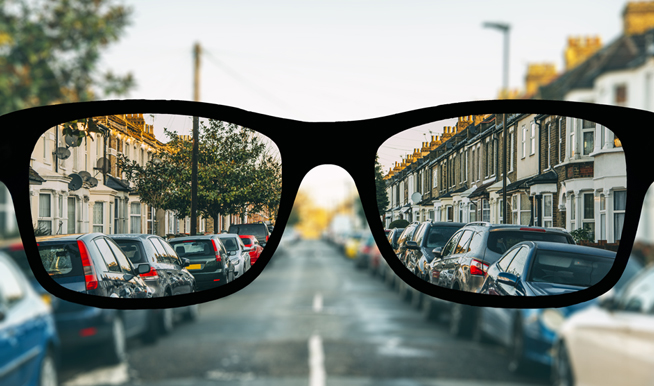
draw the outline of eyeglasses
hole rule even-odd
[[[354,178],[372,235],[386,264],[407,284],[428,295],[469,305],[520,308],[560,307],[588,300],[608,291],[620,279],[630,255],[646,191],[652,182],[646,171],[647,145],[653,137],[644,127],[653,119],[653,113],[620,107],[570,102],[521,100],[456,103],[354,122],[302,122],[267,116],[230,107],[195,102],[126,100],[44,106],[0,116],[0,124],[12,139],[3,141],[1,153],[6,166],[0,176],[11,193],[28,261],[41,286],[60,298],[92,306],[112,308],[176,307],[215,299],[238,292],[258,277],[278,247],[302,179],[315,166],[332,163],[345,169]],[[254,264],[250,250],[231,234],[219,233],[231,223],[235,234],[254,236],[265,247]],[[384,228],[393,224],[404,228],[398,243],[386,237]],[[173,292],[165,270],[174,271],[177,286],[186,290]],[[272,234],[264,225],[274,221]]]

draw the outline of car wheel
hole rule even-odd
[[[560,342],[552,368],[552,382],[553,386],[573,386],[575,382],[574,383],[574,378],[572,368],[569,357],[569,354],[565,344],[562,342]]]
[[[109,343],[107,353],[107,361],[111,364],[117,364],[123,362],[126,358],[126,338],[123,321],[119,316],[115,316],[115,317],[112,323],[111,337]]]
[[[196,304],[191,306],[187,307],[187,311],[184,315],[184,320],[186,321],[193,322],[197,320],[199,316],[199,305]]]
[[[526,366],[526,362],[524,356],[524,338],[521,321],[518,317],[515,324],[511,342],[509,356],[510,354],[508,367],[509,371],[516,373],[520,373],[524,372]]]
[[[174,314],[173,309],[169,308],[161,310],[159,317],[159,327],[161,335],[168,335],[173,331],[174,327]]]
[[[56,362],[51,349],[48,349],[41,363],[39,371],[39,375],[38,386],[58,386],[57,373]]]
[[[460,338],[466,338],[470,337],[474,319],[474,314],[472,311],[472,307],[458,303],[453,303],[450,310],[449,331],[451,335]]]

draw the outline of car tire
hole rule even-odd
[[[564,342],[560,342],[558,348],[554,362],[551,368],[551,378],[553,386],[575,386],[574,376],[567,348]]]
[[[193,322],[197,321],[198,320],[200,311],[199,310],[199,305],[195,304],[188,307],[187,306],[187,311],[183,316],[184,321]]]
[[[126,345],[127,341],[125,333],[124,324],[120,316],[116,315],[112,322],[111,337],[107,345],[108,349],[106,352],[107,358],[107,362],[111,364],[116,364],[124,362],[126,358]]]
[[[450,335],[459,338],[469,338],[471,335],[471,330],[474,325],[474,315],[472,307],[458,303],[453,303],[450,309],[449,330]]]
[[[524,373],[527,366],[526,358],[524,356],[524,336],[521,321],[519,317],[515,320],[511,344],[509,347],[509,361],[508,368],[511,373]]]
[[[41,362],[39,370],[38,386],[58,386],[58,378],[56,362],[52,349],[48,348]]]
[[[174,313],[172,308],[167,308],[161,310],[158,320],[160,335],[168,335],[173,331],[174,327]]]

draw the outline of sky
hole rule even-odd
[[[306,1],[199,1],[138,0],[122,2],[133,9],[132,22],[119,42],[111,46],[102,57],[102,68],[121,74],[132,72],[138,85],[127,98],[193,100],[193,45],[198,42],[202,46],[200,101],[232,106],[270,115],[305,121],[341,121],[378,117],[425,107],[461,101],[495,99],[502,81],[502,33],[481,27],[485,21],[510,23],[509,87],[523,89],[527,63],[552,62],[560,71],[563,66],[563,52],[568,36],[599,35],[605,45],[619,36],[622,28],[621,14],[626,2],[622,0],[528,1],[495,0],[421,1],[352,0]],[[316,204],[329,207],[353,192],[350,175],[335,166],[322,166],[306,176],[303,184]],[[418,148],[423,137],[418,137],[416,144],[405,143],[406,149]]]

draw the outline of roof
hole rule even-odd
[[[547,99],[562,100],[569,91],[580,89],[592,89],[596,78],[608,72],[635,68],[641,66],[654,53],[648,48],[654,41],[654,30],[650,30],[642,34],[636,35],[622,35],[608,45],[599,50],[589,58],[574,68],[560,75],[552,82],[539,88],[536,96],[540,99]]]
[[[110,175],[107,175],[105,185],[110,188],[117,191],[123,191],[127,192],[131,191],[131,189],[128,184]]]
[[[45,181],[30,165],[29,170],[29,178],[30,184],[35,185],[40,185]]]
[[[494,184],[497,181],[492,181],[490,182],[479,186],[467,197],[472,198],[477,197],[482,195],[487,194],[487,188]]]

